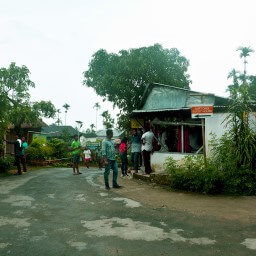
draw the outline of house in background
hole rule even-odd
[[[81,143],[84,147],[86,145],[91,149],[95,149],[97,144],[100,147],[102,140],[106,138],[106,133],[107,129],[103,129],[93,133],[83,133],[80,138]],[[122,137],[124,136],[125,132],[113,128],[113,138],[112,138],[118,145],[120,142]]]
[[[71,139],[75,136],[73,135],[78,135],[78,131],[74,128],[71,126],[60,126],[53,124],[54,125],[45,126],[41,128],[40,134],[46,136],[47,140],[54,138],[59,138],[65,136],[66,136]],[[82,134],[84,133],[79,133]],[[36,134],[35,135],[36,137]]]
[[[170,156],[176,160],[181,160],[187,155],[202,154],[203,150],[203,137],[205,140],[205,151],[207,155],[210,149],[209,147],[212,134],[215,134],[217,139],[223,135],[227,129],[224,121],[228,114],[229,99],[217,96],[213,94],[197,92],[168,85],[153,83],[147,87],[142,98],[141,108],[133,111],[131,117],[136,120],[142,120],[143,124],[148,123],[153,127],[156,141],[158,141],[160,150],[154,152],[151,156],[151,166],[154,171],[162,171],[166,158]],[[192,115],[192,108],[196,106],[200,107],[207,106],[213,110],[212,114],[198,115]]]
[[[42,121],[41,120],[35,125],[27,124],[25,123],[21,125],[21,134],[19,135],[26,137],[28,144],[29,144],[32,142],[33,138],[33,134],[41,131],[41,127],[47,125]],[[14,127],[14,125],[9,125],[6,134],[5,139],[11,141],[15,141],[16,139],[16,133]],[[4,154],[14,154],[14,145],[6,143],[4,151]]]
[[[123,131],[118,130],[113,128],[112,131],[113,129],[113,139],[120,139],[124,136],[125,132]],[[101,138],[102,139],[106,138],[106,133],[107,129],[103,129],[96,132],[96,134],[97,138]]]

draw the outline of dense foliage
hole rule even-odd
[[[203,157],[202,155],[192,156],[187,156],[182,163],[179,164],[170,157],[167,159],[165,167],[170,176],[170,184],[172,188],[189,191],[211,194],[219,194],[223,193],[227,194],[248,195],[256,195],[256,175],[255,171],[251,169],[249,165],[242,165],[237,168],[237,160],[234,153],[235,149],[233,148],[234,142],[228,137],[223,136],[219,141],[214,140],[216,144],[212,145],[213,151],[212,157],[207,158],[207,164],[205,168]]]
[[[256,97],[251,93],[254,89],[255,85],[255,76],[249,76],[247,73],[246,66],[248,62],[246,58],[254,51],[249,47],[239,47],[238,49],[240,52],[240,58],[243,58],[244,66],[243,72],[239,72],[234,69],[231,71],[228,77],[233,79],[233,83],[229,85],[228,89],[230,93],[230,101],[229,114],[226,120],[227,124],[230,128],[228,135],[233,143],[233,147],[231,150],[235,149],[233,153],[234,153],[236,159],[236,163],[238,168],[243,165],[249,166],[252,170],[252,164],[255,157],[256,147],[256,136],[255,131],[252,130],[252,121],[250,115],[255,109],[255,103]]]
[[[12,157],[0,157],[0,173],[7,173],[11,168],[13,164],[14,160],[14,158]]]
[[[89,65],[89,69],[84,72],[84,79],[83,84],[94,89],[97,94],[107,99],[121,110],[120,120],[125,123],[124,116],[139,107],[141,99],[147,84],[155,82],[172,85],[177,87],[188,88],[190,83],[189,76],[187,73],[189,62],[185,57],[181,56],[177,48],[165,49],[159,44],[154,45],[149,47],[145,47],[127,50],[121,50],[118,54],[110,53],[103,49],[100,50],[95,53]]]
[[[35,84],[29,79],[30,72],[26,66],[19,67],[15,63],[11,63],[9,67],[0,69],[0,141],[6,131],[8,125],[13,123],[16,133],[21,133],[21,124],[26,123],[33,125],[40,126],[39,121],[41,117],[53,117],[55,114],[55,107],[50,101],[30,102],[30,96],[29,89],[35,87]]]
[[[244,59],[244,70],[242,74],[233,69],[228,76],[233,79],[233,83],[228,88],[230,95],[230,102],[229,113],[225,121],[229,130],[218,140],[213,136],[210,147],[212,151],[207,160],[207,164],[205,166],[201,156],[191,157],[186,157],[183,163],[178,166],[177,162],[170,158],[166,162],[166,170],[170,175],[171,185],[173,188],[206,193],[226,193],[244,195],[256,195],[256,133],[252,128],[254,125],[251,116],[253,107],[255,111],[255,95],[250,93],[253,88],[255,81],[252,76],[247,76],[246,66],[247,62],[246,59],[253,50],[248,47],[241,47],[237,50],[241,51],[240,57]]]
[[[63,140],[57,139],[53,139],[47,143],[46,143],[45,139],[38,137],[33,140],[33,141],[29,146],[26,152],[27,156],[27,161],[30,162],[33,160],[43,160],[56,159],[65,158],[67,157],[69,152],[68,151],[67,145]]]

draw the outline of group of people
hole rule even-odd
[[[23,172],[27,172],[26,161],[26,150],[28,147],[28,143],[26,142],[26,138],[23,136],[22,138],[20,135],[16,135],[16,139],[15,141],[11,141],[4,139],[5,142],[9,144],[14,144],[14,151],[15,163],[14,163],[17,167],[17,173],[14,174],[17,175],[22,175],[21,166],[22,163],[23,171]]]
[[[119,146],[119,151],[121,159],[121,171],[123,177],[128,176],[128,164],[127,151],[131,146],[131,161],[133,165],[133,171],[138,174],[139,167],[142,163],[141,154],[142,153],[144,164],[145,170],[145,174],[150,174],[152,171],[150,163],[150,156],[153,151],[153,145],[154,135],[152,131],[150,130],[149,126],[145,126],[143,134],[140,134],[137,129],[132,129],[132,133],[129,141],[127,137],[123,138]],[[110,147],[110,143],[112,143],[110,148],[114,148],[112,139],[108,135],[108,130],[107,135],[108,140],[103,141],[103,150],[102,148],[103,155],[107,160],[111,156],[111,161],[113,161],[115,153],[115,150],[111,151],[111,154],[109,152],[109,157],[107,153]],[[109,172],[111,167],[113,170],[113,187],[115,187],[117,174],[116,165],[116,160],[114,164],[108,165],[105,170],[104,177],[106,189],[109,189],[108,178]],[[109,161],[106,162],[109,163]],[[113,137],[113,132],[112,135]]]
[[[152,152],[153,148],[153,143],[154,135],[152,131],[148,128],[146,127],[143,134],[140,134],[137,129],[132,129],[132,133],[129,142],[126,136],[121,141],[119,148],[122,163],[121,166],[122,176],[128,176],[127,169],[128,171],[128,165],[127,152],[130,146],[131,148],[131,161],[133,165],[133,171],[138,174],[139,167],[142,163],[142,159],[141,155],[143,158],[145,169],[145,174],[150,174],[152,171],[150,163],[150,156]]]
[[[113,135],[113,131],[109,128],[106,133],[106,139],[103,141],[102,146],[102,150],[98,149],[97,152],[97,157],[99,165],[99,168],[101,168],[102,162],[102,160],[105,165],[104,180],[106,189],[108,190],[110,189],[109,182],[109,177],[110,171],[112,168],[113,172],[113,180],[112,182],[113,188],[118,188],[122,187],[117,183],[118,170],[118,166],[116,160],[116,151],[114,142],[112,140]],[[71,145],[71,149],[73,156],[73,174],[77,175],[82,173],[79,170],[79,165],[81,148],[82,148],[77,135],[76,135]]]
[[[73,161],[73,173],[74,175],[81,174],[81,172],[79,172],[79,165],[81,154],[82,151],[83,159],[83,160],[85,167],[89,168],[89,165],[92,160],[92,153],[88,146],[85,146],[83,150],[83,148],[80,143],[78,137],[78,135],[76,135],[75,134],[74,139],[71,144],[71,148]],[[102,153],[100,148],[98,148],[96,152],[96,156],[99,167],[100,170],[102,167]]]
[[[142,153],[145,169],[145,174],[150,174],[152,171],[150,164],[150,155],[153,149],[153,142],[154,134],[149,128],[145,128],[145,130],[143,134],[138,133],[137,129],[133,129],[129,142],[126,136],[123,138],[119,146],[119,151],[121,159],[121,171],[123,177],[128,176],[128,165],[127,152],[130,146],[131,148],[131,159],[133,166],[134,173],[138,173],[139,167],[141,164],[141,153]],[[102,149],[98,148],[96,152],[97,161],[100,169],[102,168],[102,164],[105,163],[104,181],[106,189],[108,190],[110,189],[109,182],[109,175],[111,168],[113,171],[113,177],[112,184],[113,188],[120,188],[117,182],[118,170],[118,165],[116,159],[116,145],[112,139],[113,135],[113,131],[109,128],[106,132],[106,139],[103,140],[102,145]],[[73,153],[73,174],[80,174],[78,165],[80,157],[81,146],[77,136],[75,136],[75,140],[72,142],[71,146]],[[89,168],[88,162],[91,158],[91,153],[86,146],[84,154],[84,159],[85,165]]]
[[[149,130],[151,129],[146,128],[143,134],[139,133],[137,129],[133,129],[130,139],[126,137],[123,138],[119,146],[119,151],[122,163],[121,165],[122,177],[128,176],[128,165],[127,152],[130,146],[131,148],[131,160],[133,165],[133,169],[135,173],[137,173],[141,164],[141,154],[143,157],[146,175],[152,172],[150,165],[150,155],[152,152],[153,146],[152,146],[154,134]],[[102,145],[102,149],[98,148],[96,152],[96,156],[99,168],[100,170],[104,163],[105,165],[104,180],[106,189],[110,190],[109,181],[109,175],[111,168],[113,171],[113,180],[112,182],[113,188],[120,188],[117,182],[118,170],[118,165],[116,159],[116,145],[112,139],[113,135],[113,131],[109,128],[106,132],[106,139],[103,140]],[[77,135],[76,135],[71,145],[72,156],[73,164],[73,175],[83,174],[79,170],[79,165],[81,152],[83,149],[84,159],[84,163],[87,168],[89,168],[89,164],[91,160],[91,152],[87,145],[84,149],[82,148]],[[15,141],[11,141],[5,140],[8,144],[14,144],[15,164],[18,170],[17,174],[22,175],[21,168],[22,163],[24,173],[27,171],[26,164],[26,150],[28,147],[25,137],[21,138],[18,134]]]

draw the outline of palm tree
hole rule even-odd
[[[92,107],[96,109],[96,132],[97,130],[97,123],[98,111],[101,107],[99,103],[97,101],[94,106]]]
[[[113,128],[114,126],[114,120],[109,113],[107,109],[106,111],[102,112],[101,116],[103,117],[103,127],[104,125],[106,129]]]
[[[78,138],[79,142],[80,141],[79,136],[80,130],[83,125],[83,122],[81,121],[75,121],[77,124]]]
[[[59,109],[58,108],[56,112],[58,113],[57,117],[57,121],[55,122],[59,125],[58,126],[63,122],[60,120],[59,114],[60,116],[61,110]]]
[[[232,69],[229,73],[227,79],[232,79],[233,81],[231,85],[229,85],[227,91],[229,91],[231,94],[234,93],[234,90],[237,90],[239,86],[239,77],[238,75],[239,73],[240,72],[234,69]]]
[[[251,53],[255,51],[249,47],[244,47],[240,46],[237,50],[237,51],[241,51],[240,54],[240,58],[244,58],[244,79],[243,77],[244,81],[242,82],[245,82],[246,76],[246,64],[248,63],[246,59],[246,57],[250,56],[250,52]]]
[[[70,105],[66,103],[63,105],[63,107],[65,110],[65,126],[66,124],[66,118],[67,112],[70,107]]]
[[[90,129],[91,133],[95,133],[95,129],[94,131],[95,125],[93,124],[90,125],[91,131]]]

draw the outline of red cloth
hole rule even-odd
[[[119,152],[122,153],[126,152],[127,151],[127,147],[126,143],[121,143],[119,147]]]
[[[189,153],[191,152],[189,137],[189,131],[187,127],[184,127],[183,131],[184,133],[184,152]],[[181,136],[181,127],[178,127],[178,139],[177,148],[177,152],[181,152],[182,150],[182,146],[181,141],[182,143]]]

